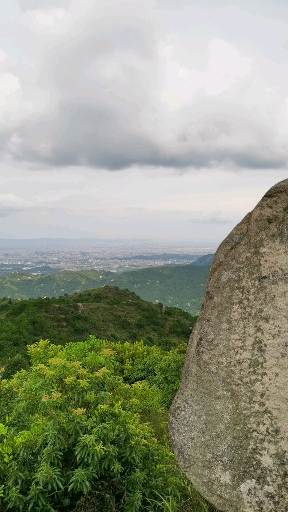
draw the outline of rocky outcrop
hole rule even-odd
[[[170,432],[173,448],[182,470],[202,495],[223,512],[288,512],[288,180],[284,180],[271,188],[257,205],[228,236],[220,246],[215,255],[198,321],[189,343],[181,386],[171,408],[170,415]]]
[[[83,313],[84,309],[84,307],[82,303],[77,303],[74,305],[74,309],[80,313]]]

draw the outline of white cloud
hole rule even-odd
[[[137,165],[159,166],[179,168],[199,168],[229,165],[233,168],[284,168],[288,159],[286,93],[284,73],[277,75],[278,86],[273,75],[262,77],[262,62],[253,48],[246,48],[223,37],[216,36],[210,27],[210,37],[200,38],[198,23],[203,21],[207,6],[197,10],[195,20],[191,17],[191,34],[196,29],[196,34],[185,42],[191,45],[183,50],[183,37],[180,31],[165,29],[165,13],[142,0],[102,0],[96,3],[92,0],[65,2],[46,2],[38,5],[32,2],[22,4],[24,10],[19,22],[19,38],[26,52],[24,61],[30,65],[16,65],[0,77],[0,101],[2,124],[0,136],[8,153],[17,159],[61,167],[69,165],[84,165],[115,170]],[[235,12],[228,8],[222,12],[233,19]],[[246,13],[250,22],[255,24],[255,14]],[[204,56],[201,63],[197,57],[198,53]],[[267,56],[267,66],[272,66]],[[216,8],[215,19],[219,22]]]
[[[160,168],[133,168],[114,173],[82,167],[75,168],[55,169],[20,169],[18,164],[11,162],[1,167],[0,179],[1,193],[5,197],[0,205],[0,230],[1,236],[12,234],[19,237],[35,237],[51,236],[72,237],[151,238],[167,240],[188,240],[201,243],[205,240],[218,244],[245,214],[252,209],[268,188],[276,181],[286,177],[285,171],[262,171],[234,173],[227,171],[212,171],[208,169],[180,175],[177,171]]]
[[[0,63],[3,63],[6,59],[7,58],[6,54],[3,50],[3,49],[0,48]]]
[[[207,65],[207,69],[205,73],[204,84],[204,91],[209,95],[217,95],[230,89],[232,85],[236,83],[240,79],[249,76],[252,69],[252,59],[245,56],[241,55],[239,51],[225,41],[220,39],[214,39],[209,44],[209,57]]]
[[[166,74],[165,85],[162,95],[162,100],[169,110],[173,110],[177,109],[181,106],[193,101],[195,94],[200,91],[208,96],[216,96],[230,89],[232,85],[237,83],[240,79],[248,76],[252,69],[252,59],[242,55],[231,45],[225,41],[220,39],[212,39],[208,45],[208,58],[205,71],[202,71],[184,66],[177,58],[177,39],[176,35],[169,34],[169,39],[175,43],[160,48],[160,55],[166,59]],[[173,50],[176,54],[173,59]]]
[[[20,28],[22,28],[22,32],[27,32],[28,29],[31,34],[38,35],[42,35],[42,37],[56,36],[61,34],[69,28],[69,16],[67,16],[67,11],[64,9],[55,8],[57,9],[51,9],[43,10],[39,9],[35,10],[28,10],[23,13],[19,21]]]
[[[24,207],[26,206],[25,201],[19,196],[14,195],[16,194],[11,193],[8,193],[4,194],[0,194],[0,217],[6,217],[20,210]]]
[[[12,193],[9,193],[5,194],[0,194],[0,202],[1,206],[10,207],[14,207],[23,206],[24,203],[25,205],[25,201],[20,197]]]
[[[65,16],[65,10],[63,9],[55,9],[55,10],[48,12],[44,13],[40,11],[36,11],[35,16],[36,21],[41,25],[44,26],[53,26],[55,22],[59,19],[63,19]]]
[[[18,3],[23,11],[32,10],[37,10],[41,9],[43,10],[56,9],[58,10],[62,8],[69,7],[71,4],[73,0],[18,0]]]

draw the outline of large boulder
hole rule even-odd
[[[215,255],[198,321],[190,339],[181,385],[170,411],[170,432],[173,448],[182,470],[202,495],[223,512],[288,512],[288,180],[284,180],[271,188],[253,210],[237,225],[220,246]]]

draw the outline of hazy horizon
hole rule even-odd
[[[93,245],[107,244],[108,245],[117,244],[125,246],[126,245],[136,245],[152,247],[163,247],[167,246],[172,248],[179,247],[184,249],[187,246],[191,248],[195,247],[195,249],[200,247],[215,248],[218,246],[214,244],[204,243],[199,243],[194,240],[164,240],[155,239],[115,238],[84,238],[86,237],[74,238],[48,237],[30,238],[18,238],[14,237],[8,238],[4,238],[0,237],[0,247],[4,245],[4,246],[10,243],[34,243],[39,244],[53,241],[69,245],[70,244],[75,243]]]

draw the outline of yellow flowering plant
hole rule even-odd
[[[172,385],[168,378],[161,377],[159,368],[167,369],[174,362],[177,368],[183,355],[180,349],[171,355],[158,347],[147,347],[140,342],[133,345],[107,342],[91,337],[86,342],[70,343],[63,347],[53,345],[46,340],[28,347],[32,365],[31,369],[18,372],[9,380],[1,380],[0,388],[0,511],[47,512],[97,511],[114,512],[156,512],[166,510],[165,503],[170,503],[173,511],[181,510],[181,501],[187,490],[187,485],[179,470],[167,441],[166,420],[167,413],[165,393]]]

